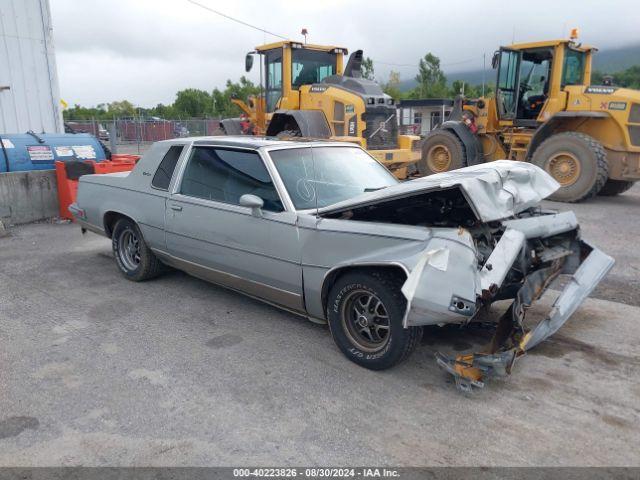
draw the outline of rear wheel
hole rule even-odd
[[[400,290],[404,279],[396,275],[383,273],[354,272],[346,274],[338,279],[331,290],[328,301],[328,318],[331,334],[336,344],[347,358],[363,367],[374,370],[387,369],[403,361],[413,352],[422,335],[422,327],[410,327],[405,329],[402,324],[406,307],[406,300]]]
[[[420,175],[424,176],[456,169],[467,166],[466,152],[462,143],[456,135],[448,130],[436,130],[428,135],[423,144],[422,149],[422,157],[418,164],[418,170]]]
[[[163,265],[145,243],[139,228],[131,219],[123,218],[118,221],[113,229],[112,240],[112,247],[116,262],[122,274],[128,279],[134,281],[143,281],[155,277],[161,273]]]
[[[543,142],[535,151],[531,159],[532,163],[546,171],[562,186],[548,199],[565,202],[577,202],[591,198],[598,194],[605,184],[608,177],[608,167],[605,150],[601,144],[590,136],[576,132],[565,132],[554,135]]]
[[[623,193],[628,190],[633,186],[635,182],[630,181],[626,181],[616,180],[609,179],[605,184],[598,194],[604,196],[615,196]]]

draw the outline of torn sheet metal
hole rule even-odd
[[[407,306],[403,323],[406,327],[407,323],[407,318],[411,309],[411,304],[425,267],[427,264],[441,271],[447,271],[449,253],[449,249],[444,247],[436,249],[428,250],[423,253],[405,282],[402,287],[401,290],[407,301]]]
[[[530,331],[526,331],[523,323],[527,309],[543,294],[549,284],[562,270],[564,258],[554,261],[550,267],[538,270],[527,276],[513,303],[499,321],[494,337],[486,352],[462,355],[453,358],[437,353],[436,358],[439,365],[455,377],[456,384],[462,391],[469,391],[474,387],[483,387],[485,379],[491,376],[504,376],[510,374],[512,366],[517,358],[555,333],[568,319],[614,265],[614,259],[601,251],[587,245],[592,251],[572,276],[571,280],[554,303],[550,314]]]
[[[403,323],[405,327],[449,322],[458,323],[467,321],[476,311],[477,273],[477,263],[474,250],[470,248],[463,242],[453,242],[448,239],[434,238],[430,244],[431,248],[423,253],[412,269],[401,290],[408,302]]]
[[[547,215],[535,216],[511,220],[502,221],[503,225],[510,229],[514,229],[523,232],[527,239],[536,238],[543,238],[575,230],[578,226],[578,221],[573,211],[557,213]]]
[[[520,253],[525,243],[525,234],[518,230],[511,229],[507,229],[504,233],[484,265],[480,272],[481,290],[488,291],[501,286],[506,276],[513,265],[515,260]]]

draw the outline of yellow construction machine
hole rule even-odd
[[[516,44],[502,48],[494,54],[492,65],[497,71],[496,95],[488,98],[470,99],[457,98],[449,119],[425,138],[418,170],[422,176],[498,159],[529,161],[546,170],[560,183],[561,188],[550,198],[557,201],[576,202],[598,195],[614,195],[624,192],[640,179],[640,91],[608,85],[591,85],[592,56],[597,49],[577,42],[577,33],[574,29],[570,39]]]
[[[221,120],[221,127],[226,134],[244,134],[248,133],[267,136],[321,138],[358,143],[388,168],[399,178],[406,178],[408,167],[414,165],[420,157],[419,136],[399,135],[395,100],[384,93],[379,85],[373,81],[363,78],[361,72],[362,50],[352,53],[346,65],[342,66],[347,50],[341,47],[313,45],[290,41],[282,41],[261,46],[246,55],[246,70],[251,71],[255,54],[259,56],[263,94],[250,98],[247,103],[237,99],[231,99],[243,110],[245,118]]]

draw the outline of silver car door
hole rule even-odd
[[[302,310],[302,279],[300,255],[295,213],[284,208],[270,175],[258,153],[250,149],[199,146],[193,148],[182,173],[180,181],[167,201],[166,212],[166,232],[167,252],[176,266],[192,274],[291,308]],[[265,204],[260,212],[253,212],[250,208],[239,205],[239,198],[245,194],[257,195]]]

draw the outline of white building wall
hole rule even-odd
[[[23,133],[29,130],[36,132],[57,133],[64,132],[57,74],[52,36],[51,16],[48,0],[0,0],[0,133]]]

